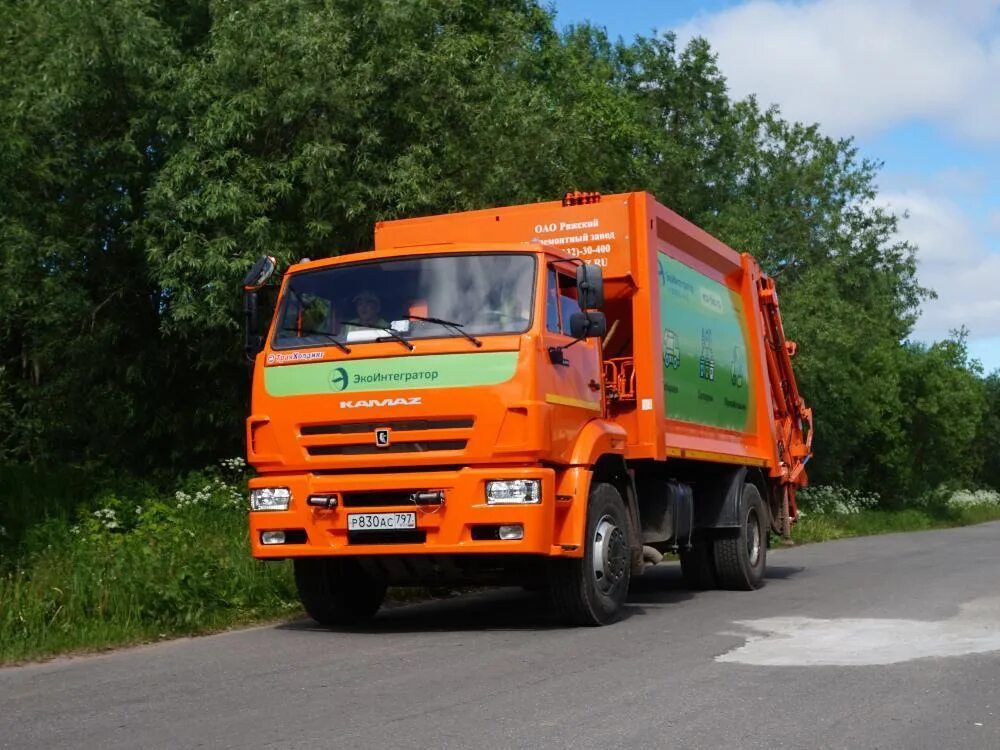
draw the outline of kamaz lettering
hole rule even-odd
[[[340,401],[340,407],[345,409],[360,408],[369,408],[391,406],[408,406],[419,405],[423,402],[421,397],[412,397],[408,398],[363,399],[355,400],[344,400]]]

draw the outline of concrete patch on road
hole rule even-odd
[[[958,616],[942,621],[926,621],[903,619],[864,619],[860,618],[822,619],[803,617],[776,617],[742,621],[734,623],[755,632],[749,635],[745,633],[728,633],[748,639],[744,645],[716,657],[716,661],[767,666],[860,666],[893,664],[924,658],[959,656],[1000,651],[1000,597],[990,597],[972,601],[962,606]]]

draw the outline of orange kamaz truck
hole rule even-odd
[[[561,619],[573,624],[604,625],[619,616],[631,579],[668,552],[678,553],[684,578],[694,588],[756,589],[764,580],[769,533],[787,534],[796,516],[795,490],[806,483],[805,465],[811,454],[812,415],[799,394],[790,361],[796,346],[785,339],[774,285],[750,255],[738,253],[642,192],[613,195],[568,193],[564,200],[379,223],[375,228],[375,250],[301,262],[286,269],[267,335],[257,335],[257,294],[275,265],[263,257],[244,281],[248,352],[253,361],[251,413],[246,423],[247,457],[257,473],[250,483],[250,533],[253,555],[261,560],[292,559],[301,602],[316,622],[331,625],[374,615],[389,585],[511,584],[545,589]]]

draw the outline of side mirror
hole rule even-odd
[[[596,311],[573,313],[570,318],[570,323],[571,335],[576,339],[581,339],[599,337],[603,337],[607,330],[607,322],[604,313]]]
[[[584,310],[592,310],[601,308],[604,304],[603,275],[601,268],[594,265],[584,264],[577,267],[576,275],[579,306]]]
[[[252,362],[257,353],[263,348],[263,336],[259,334],[260,319],[259,312],[258,293],[276,269],[276,261],[274,257],[265,255],[260,257],[249,270],[243,280],[244,298],[243,312],[244,320],[244,351],[248,360]]]
[[[265,255],[260,257],[251,268],[246,275],[243,281],[243,286],[245,291],[255,291],[263,286],[273,273],[276,267],[276,261],[274,257]]]

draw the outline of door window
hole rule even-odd
[[[567,273],[562,272],[550,266],[548,274],[546,315],[547,323],[547,329],[551,332],[571,335],[570,321],[572,314],[581,311],[578,301],[578,295],[575,277]]]

